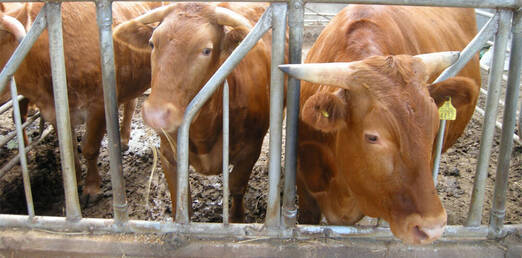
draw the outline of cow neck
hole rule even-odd
[[[194,120],[191,126],[189,135],[191,148],[195,150],[195,152],[201,152],[206,153],[211,146],[216,143],[221,136],[222,128],[222,106],[222,98],[223,88],[221,85],[218,89],[201,109]]]

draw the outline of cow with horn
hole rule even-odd
[[[283,65],[280,69],[297,78],[304,80],[301,89],[297,180],[299,200],[299,223],[318,224],[322,215],[330,224],[351,225],[360,220],[364,215],[382,218],[389,223],[393,234],[407,243],[420,244],[430,243],[442,235],[446,222],[446,213],[438,196],[431,174],[433,148],[439,125],[438,107],[450,98],[457,111],[457,120],[449,121],[444,140],[444,150],[451,146],[462,133],[471,117],[478,97],[480,81],[479,65],[477,56],[454,78],[435,84],[430,83],[459,57],[457,52],[432,52],[462,50],[476,33],[475,15],[473,9],[391,6],[350,5],[341,11],[322,32],[310,51],[304,65]]]

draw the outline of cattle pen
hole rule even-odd
[[[49,35],[53,82],[65,196],[65,217],[37,216],[34,211],[22,130],[18,101],[13,102],[28,215],[16,215],[0,214],[0,255],[68,255],[151,256],[156,255],[175,256],[295,256],[299,255],[316,256],[353,255],[382,256],[421,255],[430,257],[443,256],[468,256],[479,257],[508,256],[519,257],[522,250],[520,239],[521,225],[504,225],[507,181],[515,131],[522,59],[522,2],[517,0],[495,0],[473,1],[449,0],[374,0],[362,1],[339,0],[309,1],[316,3],[377,4],[489,8],[496,9],[495,13],[460,55],[459,59],[439,77],[438,81],[454,76],[493,36],[495,48],[488,81],[488,93],[480,151],[469,213],[465,225],[447,225],[442,239],[430,246],[408,247],[394,242],[392,234],[386,225],[352,227],[348,226],[299,225],[295,222],[297,213],[295,183],[300,81],[289,77],[286,99],[286,130],[284,168],[281,167],[284,101],[284,75],[277,67],[284,62],[286,24],[289,31],[289,63],[302,63],[302,53],[305,0],[273,1],[256,25],[190,103],[178,135],[178,179],[176,215],[173,222],[129,220],[123,173],[116,97],[111,4],[110,0],[95,0],[100,37],[104,93],[110,156],[110,168],[113,197],[113,219],[84,218],[80,208],[74,161],[71,128],[69,117],[62,34],[61,1],[48,1],[0,74],[0,89],[10,87],[13,99],[18,98],[14,73],[40,34],[47,28]],[[195,223],[190,221],[188,178],[188,137],[190,124],[197,112],[220,86],[230,72],[265,33],[271,29],[273,34],[270,98],[270,131],[269,186],[267,210],[264,224],[244,224],[228,223],[228,173],[224,173],[223,223]],[[512,37],[505,106],[493,205],[489,225],[481,225],[485,186],[500,94],[500,86],[510,31]],[[228,171],[228,116],[224,115],[224,134],[223,171]],[[228,103],[228,94],[224,94],[224,103]]]

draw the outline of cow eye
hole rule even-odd
[[[210,48],[204,48],[202,52],[202,54],[206,56],[210,55],[210,54],[212,51],[212,49]]]
[[[377,143],[379,138],[378,137],[377,135],[371,134],[365,134],[365,138],[368,143],[375,144]]]
[[[153,44],[152,40],[149,40],[149,43],[148,43],[151,48],[154,48],[154,44]]]

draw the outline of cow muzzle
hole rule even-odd
[[[434,217],[422,217],[417,214],[412,215],[407,217],[404,222],[403,232],[394,232],[395,235],[400,238],[405,242],[411,244],[428,244],[438,239],[443,235],[444,229],[446,225],[447,217],[445,210],[443,213],[438,216]],[[394,231],[393,226],[391,231]]]
[[[148,100],[145,100],[143,107],[143,117],[145,124],[156,130],[162,129],[168,132],[172,132],[176,130],[182,123],[183,113],[171,103],[158,104],[152,103]]]

